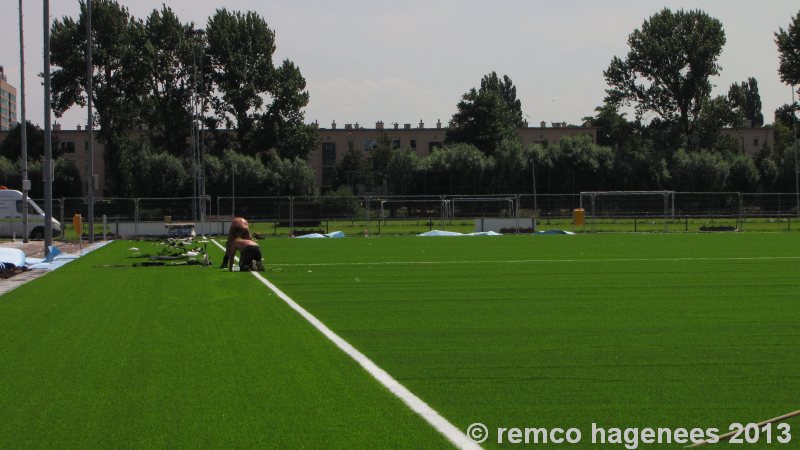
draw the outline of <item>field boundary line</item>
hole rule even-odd
[[[620,262],[673,262],[696,261],[759,261],[782,260],[800,260],[800,256],[767,256],[763,257],[688,257],[666,258],[616,258],[594,259],[531,259],[509,260],[461,260],[439,261],[387,261],[365,262],[319,263],[275,263],[270,265],[277,267],[325,267],[348,266],[403,265],[441,265],[464,264],[509,264],[532,263],[571,263],[576,262],[597,263]]]
[[[464,433],[390,375],[349,343],[334,332],[312,314],[306,310],[258,272],[251,272],[251,274],[274,293],[290,307],[298,313],[342,351],[354,360],[375,379],[459,449],[481,449],[481,447],[473,441]],[[226,251],[224,247],[212,238],[213,243],[222,250]]]

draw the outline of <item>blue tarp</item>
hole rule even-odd
[[[477,232],[465,234],[463,233],[449,231],[435,230],[416,235],[422,237],[439,237],[443,236],[447,237],[454,236],[501,236],[501,234],[493,231],[483,232]]]
[[[85,249],[79,254],[64,254],[55,246],[49,246],[49,253],[47,258],[27,258],[26,262],[29,269],[38,270],[54,270],[88,253],[93,250],[102,247],[111,241],[106,241],[94,245],[90,248]]]
[[[550,235],[554,234],[563,235],[574,235],[575,233],[570,231],[560,230],[542,230],[544,231],[539,231],[535,232],[535,234],[540,235]]]

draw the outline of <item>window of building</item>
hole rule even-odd
[[[335,165],[336,159],[336,144],[333,142],[322,142],[322,166],[331,166]]]
[[[363,143],[363,149],[367,151],[369,151],[373,150],[378,147],[377,146],[377,141],[374,139],[365,139]]]
[[[75,143],[72,141],[65,141],[60,143],[60,147],[62,152],[67,153],[75,153]]]
[[[758,147],[759,143],[759,139],[758,138],[754,138],[753,141],[753,145],[754,147]]]
[[[322,186],[330,186],[334,184],[335,174],[335,166],[328,166],[322,168]]]
[[[435,149],[442,148],[443,144],[442,142],[429,142],[429,153],[432,153]]]
[[[398,138],[393,138],[391,143],[392,145],[392,149],[400,149],[401,147],[401,140]]]
[[[410,140],[410,147],[412,150],[416,150],[417,146],[417,140],[418,139],[414,138]]]

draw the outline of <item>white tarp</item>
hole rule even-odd
[[[346,235],[341,231],[335,231],[325,234],[313,233],[295,237],[298,238],[306,238],[310,239],[327,238],[342,238]]]

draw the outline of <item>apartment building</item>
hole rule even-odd
[[[374,128],[365,128],[357,123],[340,126],[334,121],[329,128],[318,127],[320,146],[309,155],[309,162],[314,172],[317,187],[327,187],[333,182],[336,162],[340,161],[351,145],[363,151],[366,157],[377,145],[385,134],[394,149],[409,149],[421,157],[427,156],[435,149],[444,145],[447,128],[439,121],[432,127],[426,127],[422,121],[415,125],[392,123],[387,125],[380,121],[376,122]],[[555,145],[562,137],[581,135],[586,135],[595,143],[597,136],[597,128],[586,126],[570,126],[563,122],[541,123],[537,126],[528,126],[518,129],[518,135],[523,146],[538,144]],[[83,180],[87,171],[88,132],[79,126],[72,130],[66,130],[56,123],[53,128],[54,140],[66,159],[73,162]],[[754,155],[765,146],[774,146],[774,135],[772,127],[723,128],[722,133],[735,139],[740,143],[742,151],[750,155]],[[99,179],[99,196],[105,184],[104,144],[98,141],[95,132],[94,153],[94,170]],[[4,140],[9,131],[0,131],[0,143]]]
[[[0,130],[10,130],[17,122],[17,99],[17,92],[16,88],[9,84],[3,67],[0,65]]]
[[[413,125],[408,123],[401,125],[395,122],[388,126],[382,121],[375,122],[375,128],[366,128],[356,123],[339,127],[334,120],[329,128],[318,128],[321,146],[309,155],[309,162],[314,171],[318,188],[330,186],[334,179],[335,166],[351,146],[362,150],[366,155],[377,146],[383,136],[387,136],[393,149],[407,149],[413,151],[420,157],[427,156],[435,149],[444,145],[446,129],[438,119],[434,127],[426,127],[423,121]],[[563,122],[554,122],[548,127],[546,122],[541,122],[539,127],[523,127],[518,130],[518,135],[524,147],[537,143],[544,144],[556,144],[563,137],[579,135],[587,135],[596,143],[597,129],[589,126],[569,126]]]

